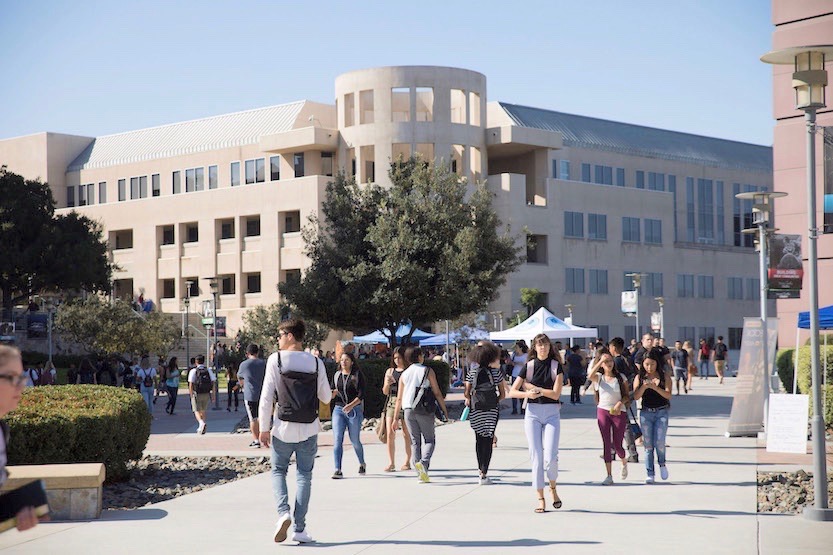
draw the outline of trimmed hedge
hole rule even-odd
[[[106,478],[109,482],[127,479],[126,462],[140,458],[149,438],[151,419],[143,399],[136,390],[105,386],[83,385],[28,388],[24,391],[19,407],[7,416],[11,432],[8,453],[9,464],[36,464],[102,462],[106,467]]]
[[[385,397],[382,391],[382,387],[386,370],[390,367],[390,359],[363,359],[357,361],[357,365],[364,375],[367,388],[364,405],[364,413],[366,418],[375,418],[381,415],[385,402]],[[435,371],[438,383],[444,398],[447,394],[449,386],[450,368],[444,361],[425,360],[425,364]],[[326,363],[328,377],[331,381],[338,367],[335,363]]]
[[[827,361],[826,397],[824,394],[826,386],[822,385],[822,389],[823,399],[827,398],[822,410],[825,422],[827,426],[833,425],[833,345],[829,344],[826,349],[823,344],[819,346],[820,355],[819,364],[822,377],[822,383],[826,382],[824,381],[825,358]],[[810,368],[811,363],[810,346],[803,346],[799,349],[798,364],[798,386],[800,391],[809,395],[811,399],[810,404],[810,412],[812,415],[813,407]]]
[[[793,393],[794,371],[794,363],[795,349],[793,348],[778,350],[775,363],[778,375],[785,391],[789,393]]]

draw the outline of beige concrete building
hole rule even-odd
[[[430,159],[445,159],[462,178],[486,181],[496,194],[497,213],[519,234],[525,226],[532,237],[527,263],[510,278],[485,317],[488,323],[521,310],[519,288],[531,286],[543,291],[548,308],[565,317],[565,305],[572,305],[576,323],[599,326],[601,335],[634,337],[633,321],[620,313],[620,291],[632,288],[624,273],[642,271],[641,325],[647,329],[650,312],[658,310],[654,297],[665,297],[665,334],[671,339],[721,335],[738,342],[743,316],[757,314],[757,260],[750,242],[739,233],[750,221],[751,207],[733,199],[733,193],[772,187],[771,148],[495,102],[487,103],[486,76],[473,71],[441,67],[405,66],[352,71],[336,78],[334,105],[304,101],[101,137],[82,137],[45,133],[0,141],[0,163],[23,175],[48,181],[61,210],[78,210],[103,223],[118,271],[114,277],[114,294],[152,299],[164,312],[179,312],[190,280],[195,304],[210,297],[207,276],[220,278],[219,315],[228,317],[229,335],[234,335],[247,308],[278,301],[277,283],[306,268],[300,229],[309,215],[319,214],[327,183],[339,169],[356,175],[359,182],[386,183],[389,160],[417,152]]]

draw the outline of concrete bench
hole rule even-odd
[[[102,510],[102,487],[105,477],[105,466],[101,463],[76,463],[71,464],[20,465],[7,467],[9,477],[2,489],[4,491],[14,489],[34,480],[43,480],[47,491],[51,520],[87,520],[99,518]]]

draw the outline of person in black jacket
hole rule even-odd
[[[363,447],[360,436],[363,419],[363,402],[366,389],[364,375],[359,369],[353,354],[344,352],[340,360],[340,370],[333,375],[332,394],[334,405],[332,416],[332,428],[334,435],[334,451],[335,471],[332,478],[339,479],[343,477],[341,468],[343,455],[343,440],[346,429],[359,461],[359,474],[365,474],[366,470]]]

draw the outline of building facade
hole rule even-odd
[[[628,273],[641,273],[640,327],[647,330],[651,313],[659,310],[656,298],[664,298],[664,333],[669,339],[725,336],[733,348],[739,343],[743,317],[757,314],[760,288],[753,244],[740,230],[751,225],[751,204],[734,200],[735,192],[772,189],[771,148],[496,102],[487,102],[486,77],[478,72],[445,67],[405,66],[352,71],[336,78],[334,105],[304,101],[96,138],[43,133],[0,141],[0,162],[16,173],[48,181],[61,210],[77,210],[103,223],[116,271],[112,292],[119,297],[145,296],[166,312],[182,311],[181,299],[189,294],[195,304],[210,298],[207,278],[217,276],[220,286],[218,314],[227,317],[232,336],[248,307],[278,302],[277,284],[307,267],[300,231],[309,216],[319,214],[328,181],[341,169],[360,181],[387,184],[389,160],[419,152],[428,159],[442,159],[469,181],[484,180],[495,193],[495,210],[519,237],[528,233],[527,262],[506,281],[485,319],[499,329],[511,315],[521,312],[520,288],[536,288],[544,294],[542,303],[561,316],[571,304],[576,323],[598,327],[602,336],[636,337],[635,322],[620,312],[621,291],[633,289]]]

